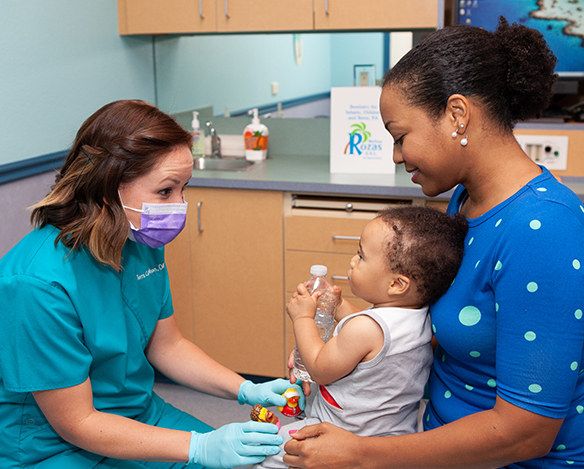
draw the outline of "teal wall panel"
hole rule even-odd
[[[155,98],[152,37],[135,38],[119,37],[117,27],[117,0],[0,0],[0,165],[67,149],[82,121],[104,104],[117,99],[138,98],[153,102]]]
[[[173,37],[156,39],[156,57],[159,106],[168,112],[177,112],[212,105],[216,114],[223,114],[227,104],[232,112],[243,109],[330,91],[331,75],[330,48],[330,34],[300,34],[303,46],[302,64],[296,65],[293,49],[293,34],[252,34]],[[271,82],[278,82],[279,90],[278,95],[272,95]]]
[[[376,79],[382,79],[384,71],[384,47],[383,42],[384,38],[383,33],[373,32],[369,33],[335,33],[331,34],[331,87],[352,86],[354,82],[353,77],[354,64],[375,64]]]

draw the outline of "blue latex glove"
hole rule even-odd
[[[292,388],[296,389],[300,395],[298,403],[301,410],[304,410],[305,404],[305,396],[301,387],[297,384],[293,384],[288,380],[280,378],[272,381],[256,384],[248,380],[244,381],[241,385],[238,394],[238,401],[240,405],[247,404],[252,406],[259,404],[263,406],[272,405],[283,407],[287,404],[286,398],[282,395],[287,389]]]
[[[280,450],[279,445],[283,444],[283,438],[277,434],[278,430],[276,425],[259,422],[248,421],[244,423],[235,423],[229,424],[208,433],[202,433],[192,432],[189,450],[189,459],[188,464],[199,464],[207,468],[216,469],[226,469],[238,466],[254,464],[262,462],[266,456],[278,454]]]

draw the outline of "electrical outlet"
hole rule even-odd
[[[365,72],[360,72],[359,77],[359,86],[368,86],[369,84],[369,73],[364,71]]]
[[[523,135],[514,135],[518,142],[527,155],[535,162],[551,170],[567,170],[568,136],[532,135]]]

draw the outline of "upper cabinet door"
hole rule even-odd
[[[398,30],[403,29],[407,30],[416,29],[436,29],[438,25],[438,8],[439,0],[331,0],[315,0],[315,30],[353,30],[372,29],[385,30],[389,29]],[[442,10],[441,15],[445,14]]]
[[[118,0],[119,33],[123,35],[140,34],[168,34],[216,32],[217,21],[216,12],[216,0]]]
[[[236,32],[305,31],[314,29],[313,16],[313,0],[216,0],[217,10],[217,32]]]

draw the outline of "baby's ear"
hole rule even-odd
[[[408,277],[398,274],[391,278],[388,288],[388,295],[392,296],[395,295],[402,295],[406,293],[409,289],[411,285],[411,281]]]

